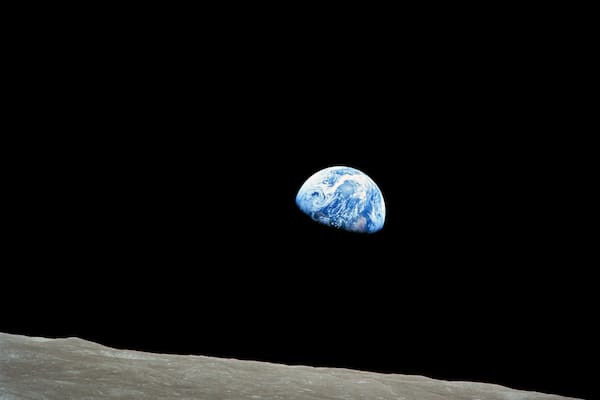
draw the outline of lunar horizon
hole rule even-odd
[[[393,400],[455,400],[474,399],[497,400],[564,400],[576,398],[519,390],[491,383],[437,380],[422,376],[376,373],[358,370],[283,364],[193,355],[160,354],[112,348],[78,338],[49,338],[0,333],[0,396],[3,400],[126,399],[155,398],[168,399],[226,399],[230,400],[257,399],[321,400],[325,399],[356,400],[362,399]]]

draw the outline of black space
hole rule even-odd
[[[557,88],[549,87],[543,54],[504,44],[501,39],[467,34],[449,38],[448,32],[426,35],[424,29],[383,41],[385,35],[315,38],[300,34],[280,37],[271,31],[256,36],[234,35],[215,43],[204,33],[191,41],[147,44],[139,31],[130,44],[121,37],[103,51],[97,46],[108,37],[52,47],[24,69],[23,86],[13,102],[19,136],[5,184],[5,247],[0,331],[54,337],[77,336],[110,346],[158,352],[209,355],[298,364],[334,366],[495,383],[528,390],[583,397],[592,355],[588,249],[592,240],[584,233],[586,196],[584,143],[574,143],[563,128],[570,120],[554,103]],[[351,234],[314,223],[295,206],[295,193],[310,174],[330,165],[347,165],[363,170],[380,186],[387,204],[385,229],[372,235]]]

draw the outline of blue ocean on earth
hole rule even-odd
[[[318,171],[308,178],[300,188],[296,197],[296,203],[299,209],[315,221],[336,228],[352,232],[373,233],[383,229],[386,213],[385,203],[381,191],[375,182],[366,174],[358,169],[346,166],[333,166]]]

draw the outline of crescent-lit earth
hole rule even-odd
[[[318,171],[308,178],[299,189],[296,198],[296,203],[300,210],[319,223],[347,231],[363,233],[373,233],[381,230],[384,225],[386,214],[386,209],[382,193],[377,184],[365,173],[358,169],[346,166],[331,166]]]

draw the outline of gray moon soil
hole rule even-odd
[[[279,364],[263,362],[192,355],[160,354],[112,348],[78,338],[63,338],[55,339],[0,333],[0,400],[25,400],[154,399],[225,400],[229,399],[270,400],[282,399],[301,400],[365,399],[374,400],[547,400],[570,399],[562,396],[517,390],[489,383],[435,380],[422,376],[377,373],[357,370]]]

